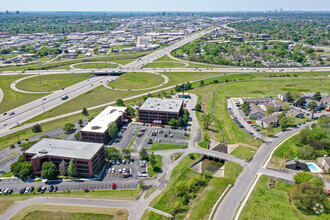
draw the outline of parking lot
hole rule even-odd
[[[12,163],[16,162],[18,158],[21,155],[17,155],[13,157],[12,153],[21,153],[20,148],[16,148],[10,149],[11,148],[6,148],[0,151],[0,161],[4,161],[1,163],[0,164],[0,171],[4,171],[6,172],[10,171],[10,167]],[[6,159],[9,158],[11,159]],[[0,175],[1,177],[1,173]],[[13,158],[10,158],[11,157]]]
[[[107,165],[106,172],[107,174],[103,181],[108,182],[118,180],[116,181],[127,182],[131,182],[135,179],[135,183],[138,178],[138,173],[146,170],[146,167],[140,167],[139,158],[135,157],[132,158],[134,162],[128,163],[126,162],[125,164],[121,162],[119,163],[121,164],[111,164]],[[124,177],[123,173],[124,169],[129,170],[129,173],[128,177]]]
[[[122,130],[121,135],[123,137],[119,137],[109,146],[115,147],[121,150],[127,148],[133,139],[140,131],[142,129],[144,130],[144,134],[141,136],[137,136],[137,137],[134,143],[131,147],[131,149],[138,150],[145,148],[149,149],[151,146],[151,144],[148,144],[148,140],[150,139],[154,142],[164,143],[182,145],[186,145],[187,141],[185,134],[189,134],[189,131],[184,131],[184,129],[174,129],[167,126],[163,128],[159,127],[155,127],[153,126],[134,123],[129,125],[125,130]],[[154,133],[154,135],[151,134]]]
[[[257,128],[252,127],[248,122],[247,117],[246,119],[245,115],[242,110],[238,109],[240,108],[235,105],[235,102],[237,102],[237,99],[232,98],[227,100],[228,102],[228,109],[229,113],[238,126],[251,136],[256,139],[262,138],[262,136],[257,129]]]

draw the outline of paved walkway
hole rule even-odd
[[[4,94],[1,88],[0,89],[0,104],[2,102],[4,95]]]

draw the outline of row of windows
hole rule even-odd
[[[78,159],[77,164],[81,164],[88,165],[88,162],[84,161],[79,161]]]
[[[88,166],[78,165],[77,164],[77,168],[80,169],[89,169],[89,167]]]
[[[85,173],[89,174],[89,170],[79,170],[79,173]]]

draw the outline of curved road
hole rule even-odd
[[[4,94],[1,88],[0,89],[0,104],[2,102],[4,95]]]

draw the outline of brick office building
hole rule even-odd
[[[91,177],[104,165],[105,161],[105,152],[103,144],[82,142],[70,141],[65,140],[53,139],[44,138],[23,153],[24,159],[27,161],[31,161],[34,175],[41,175],[41,171],[43,162],[53,162],[58,168],[60,163],[64,160],[68,164],[72,158],[75,162],[77,171],[77,175],[81,177]]]
[[[105,109],[90,122],[81,130],[81,135],[82,141],[90,142],[103,143],[109,141],[108,127],[112,122],[116,122],[119,128],[123,123],[124,121],[127,117],[127,107],[121,107],[109,106]]]
[[[168,123],[172,118],[179,119],[179,118],[183,113],[183,100],[177,99],[155,98],[148,98],[139,109],[139,120],[140,122],[157,124],[168,124]]]

